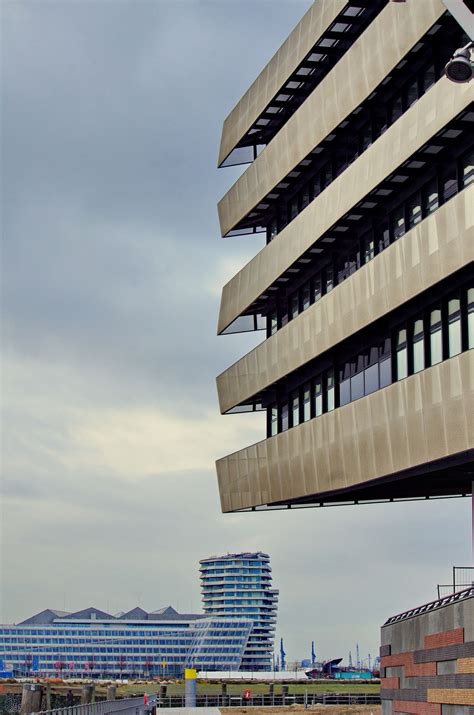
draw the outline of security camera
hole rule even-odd
[[[455,51],[453,56],[445,66],[445,72],[447,77],[452,81],[458,83],[465,83],[470,81],[474,75],[474,64],[471,60],[471,51],[474,46],[474,42],[470,41],[466,46]]]

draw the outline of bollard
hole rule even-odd
[[[22,689],[22,697],[20,711],[21,715],[26,715],[32,713],[36,713],[41,712],[41,705],[43,690],[42,686],[39,684],[24,683]]]
[[[111,701],[116,699],[116,686],[114,685],[108,685],[107,688],[107,701]]]
[[[196,707],[196,669],[185,669],[185,707]]]
[[[51,690],[51,684],[49,681],[46,685],[46,710],[48,711],[52,709]]]
[[[95,700],[95,686],[91,684],[83,685],[81,691],[81,704],[92,704]]]

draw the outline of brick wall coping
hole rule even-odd
[[[465,600],[469,598],[474,598],[474,587],[466,589],[429,603],[414,608],[410,610],[391,617],[384,623],[382,627],[385,627],[401,621],[416,617],[425,613],[433,611],[450,605],[457,602]]]

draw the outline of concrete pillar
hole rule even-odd
[[[87,684],[82,686],[81,693],[81,704],[89,704],[95,702],[95,686],[91,684]]]
[[[107,688],[107,701],[111,701],[116,699],[116,686],[114,685],[108,685]]]
[[[52,709],[51,690],[51,684],[49,681],[46,685],[46,710],[50,710]]]
[[[158,695],[160,700],[165,698],[167,694],[167,686],[163,684],[162,683],[159,687]]]
[[[185,669],[185,707],[196,707],[196,669]]]
[[[41,705],[43,690],[42,686],[39,684],[24,683],[22,689],[22,697],[20,711],[21,715],[26,715],[32,713],[36,713],[41,712]]]

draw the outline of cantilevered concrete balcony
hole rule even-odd
[[[222,333],[237,318],[249,311],[250,307],[290,268],[345,214],[411,157],[470,104],[474,98],[474,88],[469,85],[458,85],[443,78],[422,97],[370,147],[357,159],[241,270],[223,288],[218,327],[218,332]]]
[[[388,0],[318,0],[310,8],[225,120],[219,154],[218,165],[245,163],[254,159],[253,152],[248,156],[239,157],[239,152],[252,149],[262,143],[266,144],[305,99],[315,87],[365,29],[376,14],[386,5]]]
[[[222,509],[226,512],[271,505],[321,504],[325,502],[420,497],[428,495],[470,493],[474,460],[474,352],[470,350],[367,396],[217,461],[217,469]]]
[[[389,3],[372,22],[362,36],[351,47],[333,69],[314,90],[306,101],[290,119],[221,200],[218,206],[222,236],[226,235],[236,227],[291,171],[355,109],[367,98],[445,11],[441,0],[424,0],[413,4],[408,13],[402,4]],[[223,141],[229,133],[225,123]],[[319,7],[319,1],[312,8]],[[245,96],[239,105],[246,100]]]
[[[474,183],[449,201],[326,295],[230,367],[217,378],[218,394],[222,413],[250,400],[285,376],[337,344],[468,264],[474,265]]]

